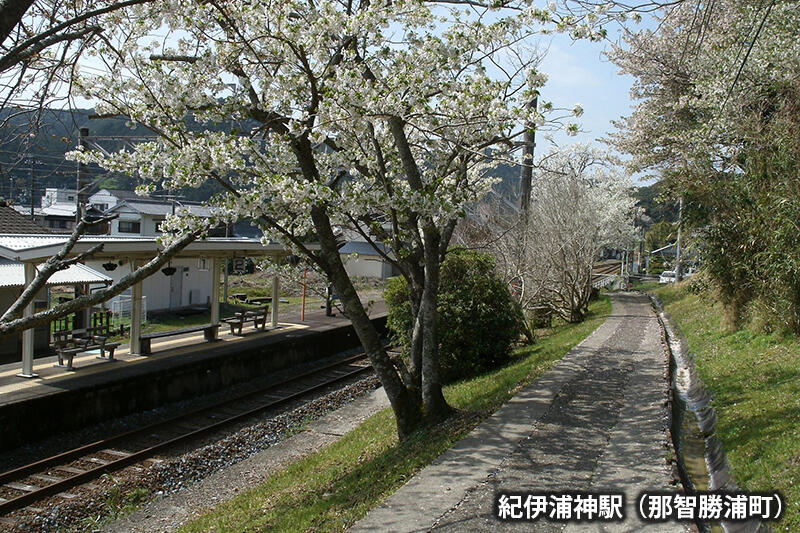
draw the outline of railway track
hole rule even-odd
[[[366,360],[366,355],[360,354],[317,368],[283,381],[198,409],[82,446],[0,473],[0,517],[4,515],[98,478],[105,474],[145,460],[169,448],[212,433],[228,425],[342,382],[371,370],[371,365],[358,364]]]
[[[596,264],[593,266],[592,273],[595,276],[603,276],[617,274],[620,272],[620,262],[612,262],[614,263]]]

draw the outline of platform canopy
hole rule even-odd
[[[207,258],[211,259],[212,281],[212,294],[217,294],[220,281],[219,275],[223,258],[246,257],[270,257],[277,261],[284,256],[290,255],[291,251],[276,243],[264,243],[259,239],[240,237],[210,237],[195,240],[178,253],[173,258]],[[77,256],[101,244],[102,248],[91,255],[91,260],[128,260],[133,268],[152,259],[163,247],[155,236],[124,236],[86,235],[79,238],[68,256]],[[31,284],[35,276],[36,266],[58,253],[69,239],[69,235],[39,234],[0,234],[0,258],[23,263],[25,285]],[[142,314],[142,281],[132,285],[131,347],[130,353],[139,355]],[[22,332],[22,371],[18,376],[28,378],[37,376],[33,371],[33,328]],[[220,324],[219,307],[219,298],[211,298],[211,324]],[[272,324],[277,327],[279,297],[275,297],[272,306]],[[280,294],[277,273],[273,278],[273,295]],[[33,314],[33,303],[25,309],[25,316]],[[310,245],[313,250],[318,246]]]
[[[65,286],[90,284],[94,285],[99,284],[111,284],[113,280],[108,276],[85,265],[77,263],[70,266],[53,274],[47,281],[46,286]],[[25,279],[24,264],[20,262],[0,257],[0,288],[7,287],[24,287],[26,284]]]
[[[263,244],[259,239],[240,237],[210,237],[192,242],[174,257],[255,257],[264,256],[281,257],[292,253],[279,244],[273,243]],[[72,250],[70,255],[78,255],[89,250],[98,244],[103,244],[103,248],[92,255],[92,259],[119,258],[134,258],[149,259],[155,256],[162,247],[156,237],[86,235],[81,237]],[[69,235],[38,234],[0,234],[0,256],[17,261],[26,262],[42,262],[59,252],[68,239]]]

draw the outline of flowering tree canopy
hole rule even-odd
[[[635,239],[633,220],[635,200],[631,181],[605,152],[585,143],[553,149],[538,158],[536,177],[532,189],[528,216],[504,221],[490,220],[489,225],[502,230],[499,236],[491,235],[489,247],[495,254],[500,272],[514,289],[514,294],[524,309],[547,306],[568,321],[582,321],[592,290],[592,267],[603,247],[624,248],[632,245]]]
[[[436,298],[439,272],[454,227],[467,202],[484,195],[493,181],[487,172],[496,161],[510,160],[515,135],[522,123],[555,126],[553,106],[535,110],[527,104],[546,78],[535,69],[538,57],[524,44],[532,26],[551,13],[532,8],[506,10],[474,6],[467,10],[412,1],[360,3],[327,0],[319,3],[289,2],[220,3],[171,1],[137,6],[116,13],[115,33],[92,51],[109,64],[109,75],[80,77],[74,81],[102,115],[120,115],[155,132],[153,140],[113,154],[75,152],[75,159],[139,176],[167,188],[194,187],[209,179],[219,182],[226,192],[214,199],[220,221],[255,218],[268,238],[291,245],[331,279],[394,405],[402,435],[424,416],[433,421],[447,414],[438,374]],[[345,272],[337,249],[336,228],[343,227],[392,249],[387,256],[408,280],[416,322],[410,361],[389,360]],[[189,230],[185,219],[172,217],[164,229]],[[305,244],[310,238],[319,242],[319,251]],[[218,124],[233,120],[236,127],[223,129]],[[578,106],[567,115],[581,114]]]
[[[633,94],[640,101],[632,115],[619,123],[619,131],[610,140],[619,149],[632,155],[631,166],[635,168],[660,171],[673,195],[685,197],[686,221],[701,230],[705,265],[729,314],[729,324],[735,327],[745,305],[755,305],[769,326],[800,332],[800,264],[796,236],[800,211],[799,192],[800,145],[798,141],[798,106],[800,91],[800,15],[796,2],[775,0],[767,2],[731,1],[676,5],[660,14],[658,30],[630,34],[625,46],[614,49],[611,59],[636,78]]]

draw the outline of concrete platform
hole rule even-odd
[[[40,377],[31,379],[17,377],[21,363],[0,365],[0,450],[6,450],[43,436],[143,410],[186,398],[208,393],[294,365],[322,358],[360,345],[349,320],[341,316],[325,317],[324,311],[308,312],[304,322],[281,322],[277,328],[262,331],[246,325],[241,336],[231,335],[223,323],[218,341],[205,343],[202,332],[152,340],[152,356],[131,356],[126,345],[120,346],[115,353],[116,362],[97,358],[95,353],[75,355],[73,372],[55,366],[57,357],[36,359],[34,369]],[[385,326],[385,307],[382,302],[372,308],[371,316],[380,332]]]

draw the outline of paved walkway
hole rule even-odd
[[[355,525],[350,532],[379,531],[403,532],[436,530],[449,531],[634,531],[663,532],[688,531],[681,523],[648,524],[639,520],[634,506],[641,491],[669,490],[670,471],[666,462],[666,357],[661,345],[659,324],[646,296],[632,293],[613,294],[613,311],[610,318],[547,373],[522,392]],[[627,501],[624,522],[606,523],[502,522],[493,517],[494,495],[500,491],[569,491],[623,492]]]

